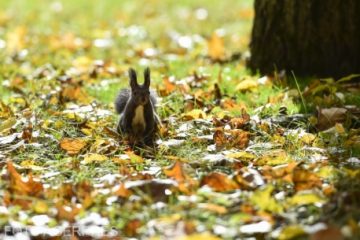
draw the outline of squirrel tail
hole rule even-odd
[[[115,101],[115,109],[118,114],[121,114],[124,110],[126,106],[127,102],[130,97],[130,90],[128,89],[122,89],[119,93]]]

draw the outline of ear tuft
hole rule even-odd
[[[130,83],[130,87],[133,89],[134,89],[138,86],[137,79],[136,71],[132,68],[131,67],[128,71]]]
[[[148,88],[150,87],[150,70],[148,66],[144,71],[144,86]]]

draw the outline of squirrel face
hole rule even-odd
[[[150,83],[150,70],[147,68],[144,73],[144,83],[143,85],[139,85],[137,81],[137,79],[136,72],[132,69],[129,70],[131,93],[133,101],[135,101],[136,105],[146,105],[150,100],[150,89],[149,91]]]
[[[133,88],[131,92],[132,96],[132,100],[133,98],[136,104],[137,105],[143,105],[143,106],[147,104],[150,100],[150,92],[148,88],[145,88],[141,86],[138,86],[138,88],[134,89]]]

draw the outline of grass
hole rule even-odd
[[[79,213],[69,217],[73,223],[94,212],[110,220],[110,226],[120,229],[124,237],[148,236],[149,232],[166,234],[156,226],[168,226],[174,233],[182,223],[187,234],[206,231],[226,239],[246,236],[239,233],[239,226],[261,220],[271,221],[278,232],[295,220],[298,225],[310,225],[320,220],[322,208],[314,204],[290,206],[287,201],[295,194],[294,184],[283,179],[265,179],[264,172],[285,166],[290,158],[297,163],[296,167],[310,174],[324,169],[325,162],[312,162],[313,148],[342,147],[348,136],[337,133],[313,134],[316,140],[306,142],[300,133],[272,122],[285,116],[279,113],[286,107],[288,115],[299,113],[306,107],[310,110],[314,107],[309,99],[302,96],[301,92],[313,78],[292,80],[286,85],[276,79],[271,79],[270,84],[258,85],[259,75],[251,76],[245,66],[245,58],[220,64],[208,57],[209,38],[216,32],[224,42],[225,53],[228,57],[239,52],[245,56],[248,49],[253,13],[252,0],[243,1],[189,0],[178,2],[169,0],[77,1],[14,0],[0,2],[0,47],[3,40],[6,44],[0,56],[0,83],[1,101],[12,110],[16,124],[0,133],[1,137],[31,129],[31,138],[22,135],[12,142],[1,147],[7,159],[11,159],[18,171],[24,175],[31,173],[49,187],[58,198],[47,200],[51,225],[61,224],[64,220],[54,203],[69,207],[78,204],[87,205]],[[116,128],[118,116],[114,114],[113,102],[118,91],[129,83],[125,72],[133,66],[140,73],[148,65],[152,70],[152,86],[161,96],[158,112],[165,125],[161,138],[163,142],[183,140],[179,145],[167,147],[161,144],[155,153],[142,149],[137,149],[142,157],[131,155],[130,147],[110,131]],[[251,204],[251,197],[264,191],[260,186],[248,186],[256,176],[264,179],[264,187],[273,185],[277,187],[264,201],[276,201],[287,210],[282,215],[266,210],[269,206],[262,206],[262,202]],[[175,190],[168,196],[158,190],[164,187],[164,183],[156,185],[153,180],[172,180],[164,171],[177,162],[181,162],[183,180],[177,181],[183,192]],[[0,228],[12,219],[31,222],[31,217],[40,213],[35,207],[19,206],[10,200],[10,215],[0,215]],[[242,186],[233,191],[216,191],[201,185],[204,177],[213,173],[224,174],[226,179]],[[215,116],[223,121],[242,119],[242,107],[254,118],[244,129],[227,129],[216,126],[212,121]],[[131,188],[136,194],[130,198],[114,195],[114,189],[123,183],[146,182],[142,190]],[[80,139],[87,144],[78,154],[70,154],[60,147],[64,138]],[[225,145],[244,131],[249,131],[249,145],[252,149],[227,149]],[[0,195],[5,196],[13,188],[7,174],[0,183]],[[185,121],[192,109],[200,110],[209,118]],[[213,134],[219,128],[224,130],[222,146],[214,145]],[[257,85],[253,88],[238,90],[238,84],[245,80]],[[84,163],[87,156],[97,154],[107,159]],[[360,102],[359,97],[345,94],[346,103]],[[249,157],[228,157],[229,152],[253,154]],[[4,151],[24,138],[24,144],[9,152]],[[307,131],[309,122],[296,123],[297,129]],[[274,150],[282,150],[283,155],[264,158]],[[214,84],[219,86],[222,98],[217,102]],[[324,194],[321,185],[313,194]],[[329,82],[329,89],[341,88]],[[355,148],[344,154],[358,154]],[[0,165],[5,173],[5,162],[0,161]],[[166,198],[160,203],[155,201],[159,197]],[[0,113],[7,117],[5,109],[0,109]],[[304,216],[294,215],[300,209]],[[336,184],[331,178],[326,184]],[[266,238],[266,234],[252,235]],[[166,78],[172,80],[169,88]],[[141,226],[134,227],[139,219]],[[257,122],[254,115],[261,119]]]

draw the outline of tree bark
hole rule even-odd
[[[251,56],[248,65],[253,72],[258,71],[264,74],[272,73],[277,70],[281,70],[294,71],[295,75],[306,76],[306,75],[329,76],[337,77],[360,72],[360,0],[255,0],[255,18],[252,33],[252,39],[250,44]]]

